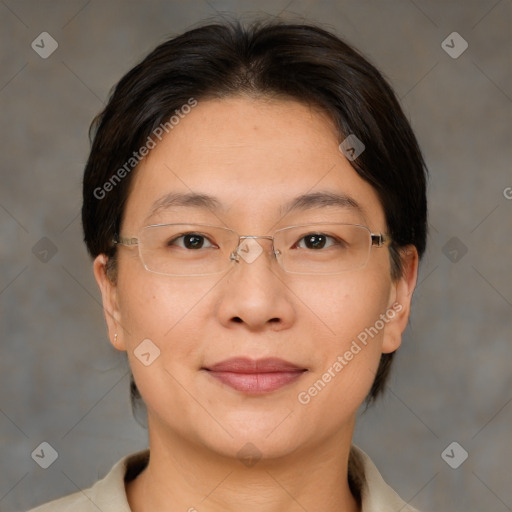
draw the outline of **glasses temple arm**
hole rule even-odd
[[[112,238],[112,243],[115,245],[123,245],[128,246],[137,245],[139,244],[139,240],[137,238],[133,237],[123,237],[117,234],[115,234],[113,240]]]

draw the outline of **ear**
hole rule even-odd
[[[105,254],[101,254],[94,259],[93,268],[94,275],[102,296],[103,308],[108,330],[110,342],[117,350],[125,351],[124,338],[124,332],[121,325],[121,313],[119,307],[117,293],[117,287],[107,275],[107,266],[108,258]]]
[[[403,272],[401,277],[392,283],[392,287],[386,315],[388,320],[385,327],[382,348],[382,353],[392,353],[400,347],[402,340],[402,335],[406,328],[410,316],[412,296],[416,286],[419,262],[419,256],[416,248],[412,245],[404,248],[400,251],[401,255]]]

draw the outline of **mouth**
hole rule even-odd
[[[297,366],[287,361],[276,358],[268,358],[256,360],[245,358],[233,358],[215,364],[211,366],[202,368],[213,378],[238,391],[247,394],[258,395],[275,391],[297,380],[308,370]]]

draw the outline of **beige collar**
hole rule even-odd
[[[115,464],[106,477],[95,483],[92,487],[81,492],[60,499],[32,510],[28,512],[74,512],[78,510],[82,512],[95,512],[99,509],[103,512],[131,512],[128,503],[125,490],[125,482],[134,479],[147,465],[149,458],[149,449],[125,457]],[[402,500],[385,482],[370,458],[359,448],[352,446],[349,461],[349,477],[351,488],[361,496],[362,512],[419,512]]]

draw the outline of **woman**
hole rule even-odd
[[[133,376],[131,387],[134,405],[143,400],[147,408],[149,450],[122,459],[107,476],[90,489],[34,509],[38,511],[160,512],[165,511],[412,511],[386,484],[366,454],[351,444],[357,410],[365,400],[372,403],[382,391],[408,321],[420,256],[425,251],[426,227],[425,166],[415,138],[390,87],[372,65],[336,36],[314,26],[261,22],[246,28],[238,24],[214,24],[192,30],[159,46],[120,81],[104,111],[94,121],[95,134],[84,176],[82,219],[87,247],[94,260],[94,273],[101,291],[110,340],[116,349],[126,351]]]

